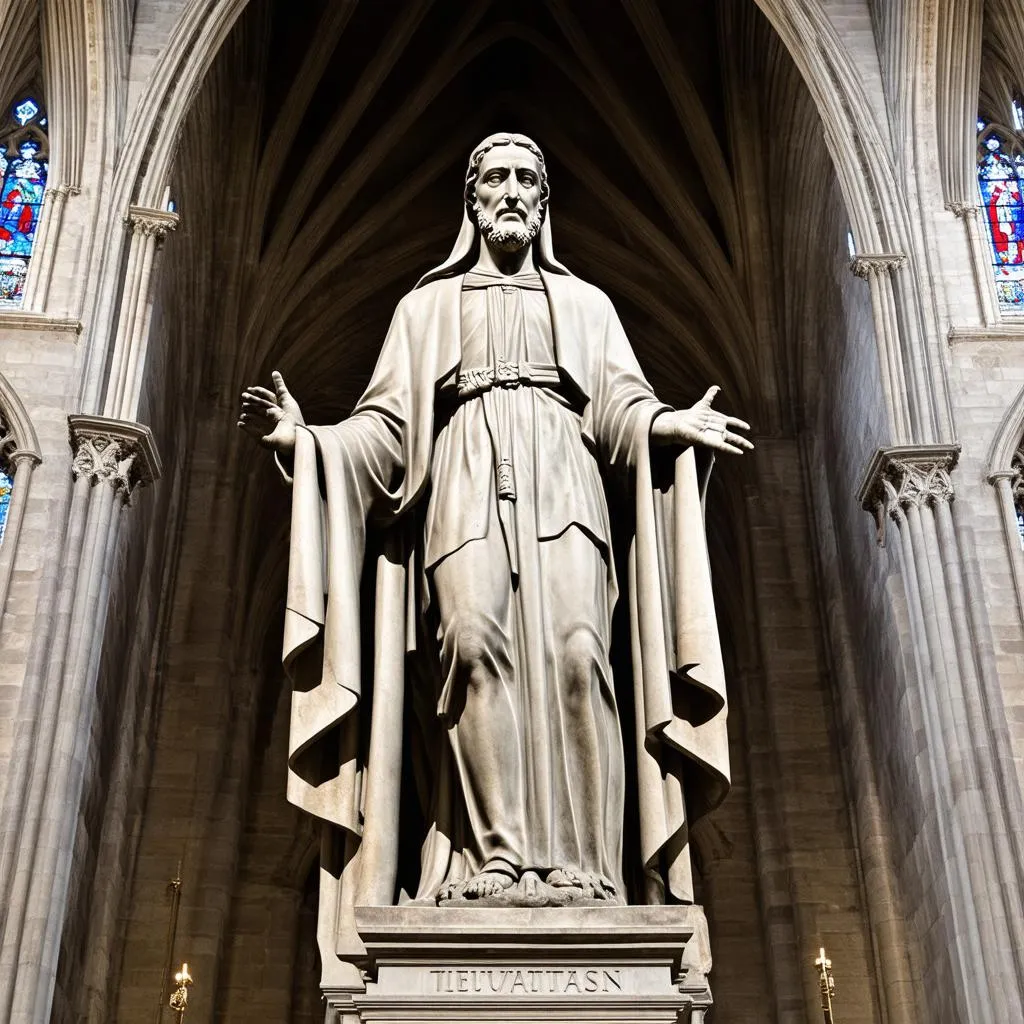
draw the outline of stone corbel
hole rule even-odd
[[[150,428],[143,424],[100,416],[72,415],[68,417],[70,442],[74,454],[72,470],[75,479],[85,477],[93,484],[109,482],[125,504],[130,504],[132,496],[137,489],[158,479],[161,473],[161,463]]]
[[[962,201],[951,201],[945,205],[945,209],[952,213],[959,219],[964,220],[975,217],[977,215],[979,208],[975,203]]]
[[[868,464],[858,494],[858,500],[863,508],[875,516],[879,544],[885,544],[885,520],[890,517],[900,525],[909,506],[921,507],[953,500],[954,490],[950,474],[957,464],[961,448],[959,444],[896,446],[879,448]]]
[[[907,256],[902,253],[864,253],[853,257],[850,261],[850,269],[854,275],[865,280],[869,279],[887,272],[891,272],[903,266],[907,260]]]
[[[136,206],[130,206],[124,223],[130,227],[133,233],[156,238],[158,242],[162,241],[166,236],[168,232],[176,229],[180,219],[177,213],[161,210]]]

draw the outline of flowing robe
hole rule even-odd
[[[422,283],[399,303],[369,386],[349,419],[335,426],[300,428],[295,449],[292,526],[284,659],[293,682],[288,795],[292,802],[337,827],[348,837],[337,902],[340,921],[352,904],[390,904],[396,897],[399,787],[407,661],[426,640],[416,625],[425,597],[421,520],[415,516],[430,484],[440,386],[457,375],[461,358],[462,275]],[[641,372],[609,299],[602,292],[572,276],[541,272],[551,316],[555,360],[565,393],[574,395],[582,438],[599,456],[606,471],[626,478],[636,497],[635,537],[631,538],[628,579],[636,737],[635,783],[639,808],[641,857],[650,885],[633,897],[638,901],[692,900],[687,823],[719,802],[728,785],[725,690],[703,530],[700,484],[693,449],[684,450],[666,467],[651,459],[650,424],[661,408]],[[440,799],[424,846],[423,875],[436,880],[449,875],[454,855],[451,805],[445,807],[443,778],[434,781]],[[377,564],[375,606],[361,607],[360,585],[369,522],[383,530],[386,544]],[[373,616],[372,672],[365,669],[359,640],[364,616]],[[363,706],[365,679],[372,678],[372,709]]]
[[[510,277],[473,271],[465,276],[461,304],[461,360],[458,380],[442,385],[440,423],[431,466],[432,489],[425,522],[425,562],[439,619],[441,689],[435,706],[454,756],[458,784],[431,812],[438,829],[451,838],[436,858],[428,854],[419,887],[419,898],[431,900],[443,881],[462,881],[485,869],[517,878],[530,869],[543,878],[556,867],[598,876],[617,894],[622,894],[621,849],[625,769],[609,652],[615,586],[607,505],[596,455],[583,441],[580,409],[558,378],[548,300],[538,273]],[[451,807],[451,822],[439,821],[441,806]],[[451,772],[434,768],[431,774],[445,782]],[[504,386],[490,383],[505,374]]]

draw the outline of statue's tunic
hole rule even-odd
[[[462,355],[458,377],[442,392],[442,404],[455,404],[436,439],[431,471],[433,489],[426,518],[426,566],[430,572],[455,552],[464,552],[451,573],[437,575],[457,592],[475,584],[485,561],[491,587],[475,586],[473,602],[440,597],[442,690],[438,708],[453,748],[468,827],[454,879],[483,870],[498,870],[515,877],[528,868],[543,876],[554,868],[571,868],[599,875],[621,893],[621,839],[624,787],[623,753],[608,655],[612,577],[608,512],[596,453],[584,443],[581,416],[559,382],[548,300],[537,273],[508,279],[470,272],[464,280],[461,307]],[[489,686],[494,696],[468,719],[477,735],[463,743],[465,688],[475,672],[475,684]],[[479,650],[488,652],[484,663],[467,664]],[[472,742],[482,733],[488,736],[486,750]],[[569,543],[559,541],[570,530],[579,532]]]
[[[513,571],[518,571],[513,521],[529,515],[537,539],[544,540],[558,536],[575,523],[606,550],[610,542],[608,516],[599,466],[594,452],[583,443],[581,418],[557,380],[534,385],[480,387],[461,399],[457,379],[442,389],[442,398],[457,405],[437,436],[431,474],[435,489],[427,512],[426,563],[428,569],[470,540],[483,538],[496,529],[503,529]],[[462,352],[459,376],[464,379],[481,369],[496,372],[499,364],[528,364],[532,368],[549,369],[558,378],[549,304],[539,274],[496,279],[476,271],[464,278],[461,308]],[[497,465],[503,450],[510,458],[515,498],[498,501]]]
[[[294,684],[289,742],[288,799],[342,831],[347,867],[329,898],[343,906],[388,903],[396,898],[399,788],[403,757],[412,756],[403,728],[403,704],[410,691],[407,667],[429,641],[414,624],[423,607],[421,501],[434,483],[435,455],[445,421],[445,385],[465,370],[461,332],[465,275],[448,271],[416,288],[399,303],[368,388],[351,416],[340,424],[299,429],[296,440],[284,660]],[[692,449],[653,458],[649,442],[650,422],[662,407],[645,380],[607,295],[563,271],[541,270],[544,293],[530,294],[530,304],[546,295],[560,388],[501,389],[501,393],[552,413],[556,406],[578,430],[574,468],[582,473],[591,448],[600,454],[601,470],[627,481],[634,492],[636,512],[626,580],[632,648],[632,695],[637,733],[630,778],[638,806],[639,834],[628,837],[639,849],[648,884],[630,898],[657,902],[667,889],[677,900],[693,899],[687,842],[689,822],[722,799],[728,779],[725,689],[700,507],[701,488]],[[429,781],[435,796],[423,849],[420,894],[434,893],[445,880],[465,876],[467,869],[457,819],[463,810],[450,755],[433,766]],[[599,554],[605,524],[597,502],[586,534],[572,525],[563,535],[532,545],[543,573],[544,549],[585,544]],[[374,601],[361,600],[364,558],[368,527],[380,530],[386,548],[376,563]],[[529,475],[546,463],[520,459],[515,465],[516,529],[522,530]],[[487,544],[491,519],[480,523],[483,534],[433,565],[434,584],[476,544]],[[531,522],[542,523],[549,508],[539,487]],[[521,589],[527,586],[523,544],[518,551]],[[525,345],[545,343],[542,311],[535,339]],[[563,471],[553,468],[552,501]],[[372,651],[359,644],[364,635],[374,636]],[[589,513],[574,503],[573,520]],[[494,471],[492,446],[483,464]],[[493,500],[476,506],[491,515]],[[435,553],[451,544],[435,541]]]

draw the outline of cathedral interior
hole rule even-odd
[[[466,156],[491,131],[525,132],[544,149],[551,187],[550,216],[557,258],[610,296],[656,395],[682,408],[719,384],[721,408],[750,422],[754,454],[717,463],[705,505],[708,542],[730,702],[731,793],[692,834],[698,900],[708,914],[715,1024],[821,1020],[816,955],[826,946],[837,978],[836,1021],[861,1024],[1018,1020],[1024,1001],[1024,562],[1020,538],[1024,417],[1024,291],[993,276],[991,246],[1024,224],[998,219],[978,172],[996,151],[1024,160],[1024,11],[1012,0],[570,0],[369,2],[257,0],[8,0],[0,5],[1,103],[34,102],[48,185],[22,296],[0,302],[0,444],[11,512],[0,549],[0,642],[7,668],[0,693],[0,1018],[25,1023],[167,1020],[168,964],[186,959],[195,978],[186,1021],[323,1021],[317,936],[320,836],[313,822],[285,798],[290,691],[280,660],[288,561],[289,496],[269,458],[234,428],[240,390],[280,370],[311,423],[341,421],[365,389],[396,303],[454,244]],[[150,428],[146,475],[111,507],[67,440],[102,416]]]

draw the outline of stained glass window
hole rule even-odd
[[[1024,159],[1019,140],[1009,132],[1002,133],[993,126],[987,126],[979,134],[979,153],[978,172],[983,212],[988,229],[991,246],[993,272],[1000,306],[1006,309],[1024,311],[1024,200],[1021,189],[1021,180],[1024,175]]]
[[[17,448],[17,441],[2,414],[0,414],[0,542],[2,542],[8,518],[13,488],[13,469],[9,457],[11,452]]]
[[[2,542],[7,521],[11,499],[13,483],[12,476],[4,470],[0,470],[0,542]]]
[[[46,119],[39,103],[33,97],[23,97],[11,107],[9,120],[0,137],[0,261],[0,305],[20,305],[45,192],[48,164],[48,146],[45,131]]]

